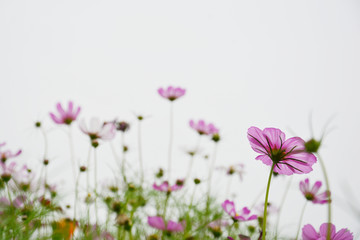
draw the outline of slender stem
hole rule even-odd
[[[164,205],[164,209],[163,216],[164,221],[165,221],[167,208],[168,202],[170,195],[170,193],[167,193]]]
[[[78,174],[75,187],[75,192],[74,207],[74,222],[76,219],[76,215],[77,205],[78,193],[78,189],[80,174]]]
[[[68,135],[69,139],[70,155],[71,163],[73,172],[74,184],[76,181],[76,168],[78,168],[78,166],[76,164],[75,160],[74,145],[72,135],[71,124],[69,127]]]
[[[98,176],[97,171],[97,159],[96,148],[94,148],[94,177],[95,183],[94,181],[95,191],[95,211],[96,221],[96,225],[98,222],[98,215],[97,198],[97,174]]]
[[[91,154],[92,146],[90,145],[88,153],[87,164],[87,172],[86,170],[87,176],[87,193],[90,193],[90,174],[89,176],[90,172],[89,174],[90,166]]]
[[[47,159],[48,153],[48,143],[47,136],[45,131],[41,126],[41,132],[43,136],[44,142],[44,158],[43,160]]]
[[[214,171],[214,168],[216,160],[217,150],[217,145],[219,144],[215,143],[214,148],[214,150],[211,163],[209,168],[208,185],[208,198],[210,197],[211,185],[212,176]]]
[[[298,238],[301,226],[303,217],[307,203],[307,201],[306,201],[303,207],[300,218],[298,227],[297,234],[295,239],[297,240]]]
[[[143,159],[142,161],[142,151],[141,134],[141,120],[139,120],[138,123],[138,140],[139,158],[141,179],[141,185],[143,184],[144,178]]]
[[[289,179],[284,192],[279,209],[278,211],[276,225],[275,229],[276,231],[276,239],[278,235],[278,227],[279,225],[281,212],[285,201],[289,191],[292,181],[293,177],[291,175],[290,179]]]
[[[12,204],[12,200],[10,190],[9,185],[10,184],[6,183],[7,191],[10,204],[11,206]]]
[[[123,131],[121,134],[121,140],[122,152],[122,156],[121,171],[125,185],[127,182],[127,180],[125,172],[126,168],[125,170],[126,161],[124,147],[125,149],[125,134]]]
[[[323,161],[319,153],[317,153],[318,158],[323,172],[326,186],[326,191],[330,193],[330,188],[329,181],[327,173],[324,162]],[[331,234],[331,223],[332,217],[331,212],[331,204],[332,200],[331,199],[331,195],[329,195],[328,208],[328,219],[327,236],[326,240],[330,240]]]
[[[171,100],[170,105],[170,122],[169,127],[170,125],[169,134],[170,134],[169,139],[168,159],[168,180],[170,183],[171,173],[171,166],[172,154],[173,136],[174,135],[173,130],[173,103]]]
[[[191,172],[192,168],[195,155],[196,155],[200,145],[201,140],[201,136],[203,135],[199,135],[199,136],[196,147],[194,150],[193,154],[191,154],[190,162],[188,168],[187,174],[185,179],[185,183],[188,180],[191,174]]]
[[[265,201],[264,206],[264,212],[263,223],[262,232],[263,230],[262,240],[265,240],[266,232],[266,228],[267,212],[268,199],[270,186],[271,180],[273,174],[274,166],[275,168],[275,163],[273,163],[271,169],[269,176],[267,185]]]

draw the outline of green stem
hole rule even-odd
[[[75,158],[74,147],[72,135],[71,124],[69,127],[68,136],[69,140],[70,154],[71,163],[73,172],[74,184],[76,181],[76,168],[78,168],[78,166],[76,166]]]
[[[306,201],[303,207],[300,218],[299,223],[299,224],[296,237],[295,239],[297,240],[298,238],[301,226],[303,217],[307,203],[307,201]]]
[[[9,185],[7,182],[6,185],[9,201],[10,203],[11,206],[12,204],[12,200],[10,190]]]
[[[267,211],[268,199],[270,186],[271,180],[273,174],[274,166],[275,168],[275,163],[273,163],[271,169],[269,176],[267,185],[265,201],[264,206],[264,212],[263,223],[262,232],[263,230],[262,240],[265,240],[266,232],[267,215]]]
[[[330,189],[328,177],[324,162],[323,161],[320,155],[321,154],[317,154],[319,160],[324,176],[326,187],[326,191],[330,193]],[[331,212],[331,195],[329,195],[328,208],[328,221],[327,236],[326,240],[330,240],[331,234],[331,221],[332,217]]]
[[[172,154],[173,136],[173,121],[174,123],[173,116],[173,102],[170,102],[170,122],[169,127],[170,125],[169,134],[169,140],[168,157],[168,180],[170,183],[171,173],[171,166]]]
[[[95,211],[96,221],[96,225],[98,222],[98,215],[97,198],[97,194],[98,196],[97,191],[97,159],[96,148],[94,148],[94,176],[95,174],[94,178],[95,182],[94,184],[95,188]]]
[[[127,184],[127,180],[125,172],[125,167],[126,161],[124,147],[125,149],[125,138],[124,134],[126,133],[121,133],[121,137],[122,153],[122,158],[121,171],[123,178],[125,184]]]
[[[138,120],[138,145],[139,153],[138,151],[139,157],[140,168],[141,180],[141,185],[143,184],[144,178],[143,159],[142,161],[142,151],[141,134],[141,121],[143,120]]]
[[[170,193],[167,193],[164,206],[164,211],[163,216],[164,222],[166,218],[166,214],[168,202],[170,195]]]
[[[217,152],[217,143],[215,142],[213,155],[211,163],[209,168],[208,185],[208,198],[210,197],[211,189],[211,182],[214,169],[215,165],[216,158]]]

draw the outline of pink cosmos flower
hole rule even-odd
[[[257,156],[255,160],[261,160],[265,164],[271,166],[275,163],[274,172],[285,175],[300,174],[308,173],[312,171],[312,166],[317,160],[315,156],[311,153],[306,152],[304,146],[304,140],[298,137],[293,137],[286,140],[285,135],[280,129],[274,128],[265,128],[263,131],[256,127],[250,127],[248,130],[248,139],[253,150],[261,155]]]
[[[101,123],[99,119],[97,118],[92,118],[90,121],[90,126],[88,129],[83,118],[82,121],[81,119],[79,126],[82,132],[83,132],[89,136],[91,140],[101,139],[104,140],[110,140],[114,138],[116,133],[116,126],[113,122]]]
[[[324,223],[320,226],[320,230],[319,233],[315,230],[313,226],[309,224],[305,225],[302,229],[302,236],[303,240],[326,240],[327,236],[327,233],[328,223]],[[337,232],[336,233],[336,228],[332,223],[331,225],[331,230],[330,239],[333,240],[353,240],[353,234],[347,229],[342,229]]]
[[[16,163],[14,162],[11,163],[7,165],[7,164],[1,161],[0,164],[1,169],[2,169],[1,173],[1,177],[3,178],[5,177],[10,179],[13,173],[15,173]]]
[[[200,120],[196,123],[192,120],[190,120],[189,124],[191,128],[198,132],[201,135],[210,135],[217,134],[219,133],[219,129],[215,127],[212,123],[206,124],[204,120]]]
[[[59,102],[58,104],[57,102],[56,107],[59,114],[57,117],[54,113],[50,113],[50,116],[55,123],[58,124],[64,124],[69,125],[74,121],[75,121],[80,112],[81,108],[82,107],[77,107],[77,109],[75,111],[72,100],[71,102],[70,100],[68,104],[68,109],[65,111]]]
[[[15,153],[13,153],[9,150],[2,152],[0,150],[0,156],[1,162],[5,162],[8,159],[16,157],[22,153],[22,150],[19,150]]]
[[[153,189],[157,190],[158,191],[167,192],[171,192],[179,190],[182,188],[183,188],[183,184],[178,184],[178,183],[171,186],[169,185],[168,181],[164,181],[162,184],[158,185],[155,182],[153,185]],[[180,182],[183,182],[183,180],[180,180]]]
[[[234,202],[227,200],[226,200],[222,203],[222,207],[226,213],[227,213],[231,216],[234,221],[248,221],[252,220],[257,219],[257,215],[250,215],[250,210],[246,207],[243,208],[240,212],[236,212]]]
[[[181,97],[185,94],[186,90],[179,87],[174,88],[176,87],[169,86],[167,89],[161,88],[158,89],[158,93],[164,98],[169,99],[167,100],[173,101]]]
[[[305,181],[301,181],[299,185],[300,185],[300,189],[303,194],[307,200],[314,202],[312,203],[324,204],[329,202],[330,192],[328,191],[318,194],[318,192],[320,188],[322,185],[321,181],[316,181],[312,188],[310,188],[310,185],[308,177]]]
[[[231,175],[230,176],[236,173],[237,174],[239,175],[241,181],[243,180],[243,176],[245,172],[244,169],[245,168],[244,164],[240,164],[242,163],[239,164],[231,165],[228,167],[218,167],[217,169],[221,170],[225,170],[227,175]]]
[[[152,227],[163,231],[174,232],[180,232],[184,230],[184,223],[179,223],[169,220],[167,223],[166,225],[162,217],[158,216],[148,217],[148,218],[148,224]]]

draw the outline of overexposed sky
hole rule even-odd
[[[238,205],[251,205],[259,191],[265,187],[269,169],[255,158],[246,137],[246,130],[251,126],[280,128],[290,136],[294,133],[306,139],[310,137],[309,115],[312,111],[315,136],[319,137],[326,122],[333,116],[330,127],[336,127],[325,139],[321,152],[328,168],[334,199],[334,222],[337,228],[349,227],[354,233],[360,233],[359,218],[355,218],[345,204],[346,200],[360,203],[359,181],[360,158],[358,152],[360,141],[360,94],[360,1],[246,1],[240,0],[208,1],[94,1],[52,0],[12,1],[1,0],[0,5],[0,109],[1,115],[0,142],[7,141],[10,148],[24,150],[21,160],[36,168],[41,161],[42,137],[33,127],[34,121],[41,120],[49,131],[49,147],[53,152],[53,175],[65,181],[71,172],[66,168],[67,140],[64,128],[56,129],[48,116],[48,111],[54,111],[56,102],[72,100],[83,107],[80,118],[99,116],[102,120],[123,119],[136,123],[133,112],[150,116],[143,124],[144,161],[149,175],[161,165],[166,166],[169,104],[157,95],[157,87],[172,85],[187,88],[186,96],[175,103],[175,127],[174,166],[179,170],[175,175],[181,177],[185,173],[189,158],[181,151],[196,144],[197,136],[188,128],[188,120],[203,118],[214,123],[220,128],[223,139],[218,150],[218,165],[245,163],[247,172],[243,183],[233,181],[232,190],[237,193]],[[295,176],[281,224],[285,233],[292,233],[297,226],[297,219],[304,201],[297,187],[298,181],[308,177],[313,181],[323,179],[318,163],[309,176]],[[326,206],[308,206],[303,223],[312,223],[317,227],[326,220]],[[86,161],[88,139],[80,133],[75,123],[73,127],[79,160]],[[279,203],[287,179],[273,181],[269,199]],[[134,124],[129,134],[130,157],[136,162],[136,128]],[[106,176],[111,160],[105,157],[108,162],[100,167],[102,176]],[[105,143],[98,154],[105,156],[111,152]],[[203,160],[198,159],[197,166],[201,175]],[[212,148],[204,145],[204,154]],[[66,174],[60,175],[58,169],[63,169]],[[344,189],[351,189],[354,198]]]

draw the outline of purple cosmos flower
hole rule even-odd
[[[164,181],[162,184],[158,185],[155,182],[153,185],[153,189],[158,190],[156,191],[169,192],[169,193],[171,192],[179,190],[182,188],[183,188],[183,182],[185,180],[178,180],[177,183],[171,186],[169,185],[168,181]],[[180,184],[181,182],[182,184]]]
[[[307,200],[314,202],[312,203],[324,204],[329,202],[330,192],[328,191],[318,194],[318,192],[320,188],[322,185],[321,181],[316,181],[312,188],[310,188],[310,185],[308,177],[305,181],[301,181],[299,185],[300,185],[300,189],[303,194]]]
[[[57,102],[56,107],[59,114],[57,117],[54,113],[50,113],[50,116],[55,123],[58,124],[64,124],[69,125],[74,121],[75,121],[80,112],[81,108],[82,107],[77,107],[77,109],[75,111],[72,100],[71,102],[70,100],[68,104],[68,109],[65,111],[59,102],[58,104]]]
[[[306,152],[304,146],[304,140],[298,137],[293,137],[286,140],[285,135],[280,129],[274,128],[265,128],[263,131],[256,127],[250,127],[248,130],[248,136],[252,149],[256,152],[262,154],[256,157],[256,160],[261,160],[264,164],[272,166],[275,163],[274,172],[285,175],[300,174],[308,173],[312,171],[312,166],[317,160],[315,156],[311,153]]]
[[[87,127],[84,119],[82,119],[79,125],[81,131],[88,135],[92,141],[98,139],[106,140],[110,140],[114,138],[116,133],[116,127],[114,123],[113,122],[101,123],[99,119],[97,118],[92,118],[90,121],[90,126],[88,129]]]
[[[158,89],[158,93],[164,98],[169,99],[167,100],[173,101],[181,97],[185,94],[186,90],[179,87],[174,88],[176,87],[169,86],[167,89],[161,88]]]
[[[162,217],[158,216],[148,217],[148,218],[148,224],[152,227],[163,231],[174,232],[180,232],[184,230],[184,223],[179,223],[169,220],[167,223],[166,225]]]
[[[219,130],[219,129],[215,127],[212,123],[206,124],[204,120],[199,120],[197,123],[192,120],[190,120],[189,123],[190,127],[196,131],[201,135],[209,135],[218,134]]]
[[[5,162],[8,159],[16,157],[22,153],[22,150],[19,150],[15,153],[13,153],[9,150],[5,150],[7,151],[0,151],[0,156],[1,162]],[[5,142],[1,144],[0,147],[4,146],[6,144]]]
[[[320,230],[319,233],[315,230],[313,226],[309,224],[305,225],[302,229],[302,236],[303,240],[322,240],[327,238],[327,233],[328,223],[324,223],[320,226]],[[331,225],[331,230],[330,239],[333,240],[353,240],[353,234],[347,229],[342,229],[337,232],[336,233],[336,228],[332,223]]]
[[[257,215],[250,215],[250,210],[246,207],[243,208],[240,212],[236,212],[234,202],[227,200],[226,200],[222,203],[222,207],[226,213],[227,213],[231,216],[234,221],[248,221],[252,220],[257,219]]]

